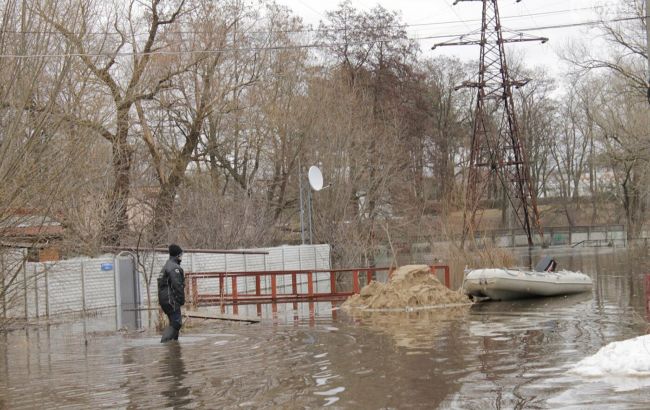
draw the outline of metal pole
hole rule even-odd
[[[313,240],[312,219],[312,191],[310,186],[307,187],[308,191],[307,199],[308,201],[308,213],[309,235],[309,241],[310,245],[313,244]]]
[[[34,265],[33,274],[34,279],[35,301],[35,315],[37,319],[39,316],[39,302],[38,285],[39,287],[38,273],[36,268]]]
[[[45,299],[46,305],[46,317],[49,318],[50,314],[50,307],[49,286],[49,276],[48,269],[44,267],[45,287],[45,295],[46,301]]]
[[[304,220],[304,212],[303,197],[302,174],[301,163],[299,158],[298,160],[298,171],[299,189],[299,193],[300,215],[301,237],[301,244],[305,244]]]

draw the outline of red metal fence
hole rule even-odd
[[[191,272],[186,274],[186,299],[193,305],[222,305],[280,303],[324,301],[331,301],[343,299],[360,292],[362,284],[369,284],[376,276],[378,272],[387,272],[389,277],[393,270],[387,267],[379,268],[362,268],[342,269],[241,272]],[[329,292],[316,292],[314,286],[315,282],[314,275],[320,273],[328,273],[330,286]],[[450,288],[450,274],[449,267],[445,265],[432,265],[430,268],[433,275],[442,275],[442,282]],[[218,281],[218,293],[200,293],[198,283],[199,279]],[[243,291],[238,290],[238,278],[245,278],[254,277],[255,283],[254,289]],[[336,278],[345,275],[351,275],[351,289],[341,290]],[[291,278],[290,285],[278,286],[278,277]],[[266,284],[270,278],[270,286],[262,288],[262,277]],[[306,290],[303,290],[305,282],[306,277]],[[302,285],[298,282],[303,279]],[[225,285],[230,281],[230,286]]]

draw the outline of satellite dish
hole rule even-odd
[[[311,188],[316,191],[320,191],[323,187],[323,177],[321,172],[319,168],[315,166],[311,166],[308,171],[308,178]]]

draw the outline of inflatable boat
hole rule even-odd
[[[556,296],[586,292],[592,290],[592,280],[589,276],[579,272],[573,272],[564,270],[555,272],[556,264],[554,260],[545,259],[541,262],[545,269],[526,270],[515,268],[496,268],[471,270],[464,276],[463,287],[465,294],[474,297],[485,297],[495,300],[511,300],[538,297]]]

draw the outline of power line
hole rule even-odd
[[[327,44],[319,43],[299,44],[280,46],[239,47],[199,50],[170,51],[158,50],[147,53],[128,52],[108,53],[56,53],[27,55],[11,54],[0,54],[0,58],[14,58],[18,59],[31,58],[91,57],[125,57],[137,55],[159,55],[166,56],[192,54],[216,54],[220,53],[248,51],[252,52],[267,51],[279,51],[296,49],[324,49],[348,45],[366,45],[405,39],[402,37],[386,37],[370,41],[345,43],[333,43]],[[596,25],[606,23],[636,20],[644,19],[641,17],[637,16],[633,17],[594,21],[589,21],[573,23],[531,27],[513,30],[518,31],[544,30]],[[410,40],[418,41],[423,40],[447,38],[466,36],[466,34],[445,34],[410,38]]]
[[[369,29],[390,28],[394,27],[405,28],[412,28],[453,24],[481,22],[481,19],[460,20],[460,16],[458,20],[453,20],[423,23],[416,23],[397,25],[369,26],[363,28]],[[331,28],[298,29],[292,30],[266,30],[249,31],[250,34],[296,33],[313,33],[342,31],[347,29],[335,27]],[[596,10],[596,7],[584,7],[578,8],[550,11],[501,17],[502,20],[507,19],[516,19],[529,17],[569,13],[581,10]],[[33,31],[7,30],[1,30],[0,34],[38,35],[41,34],[61,34],[58,30]],[[105,36],[111,35],[118,36],[122,34],[115,32],[70,32],[74,35]],[[168,30],[160,33],[169,34],[177,34],[181,35],[186,34],[209,34],[205,31],[183,30]],[[149,32],[132,33],[132,35],[137,37],[142,36],[148,36]]]

